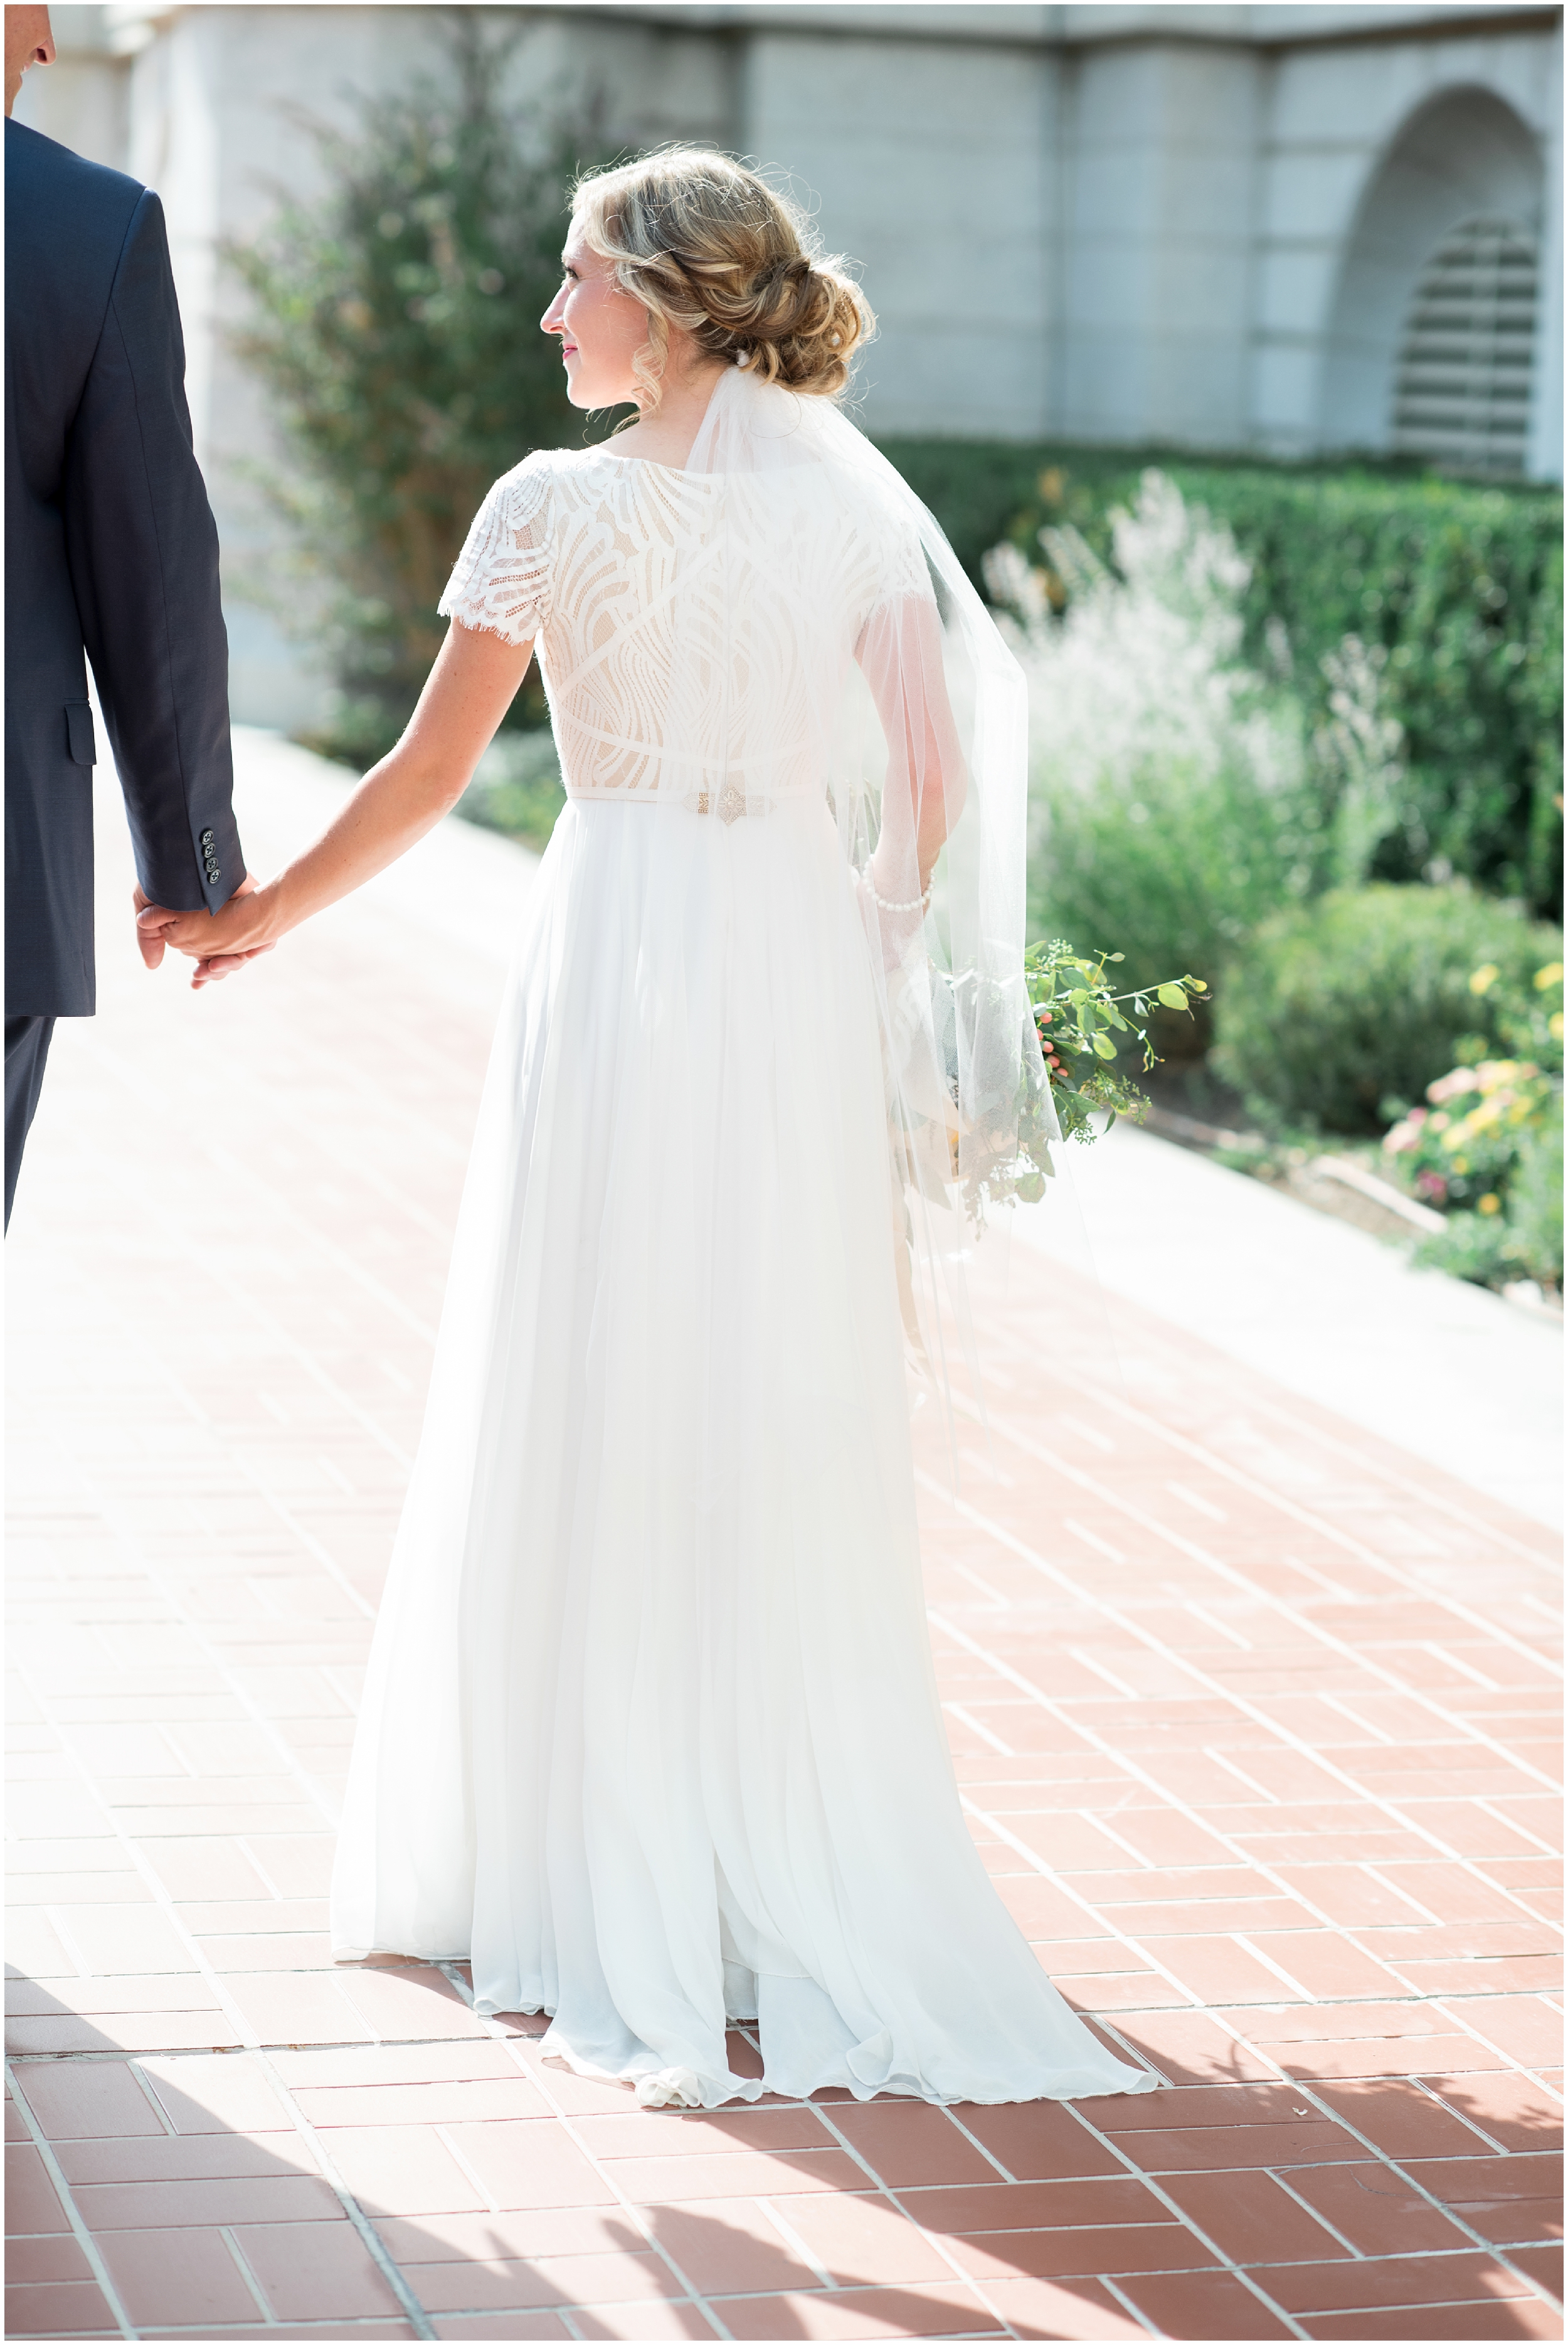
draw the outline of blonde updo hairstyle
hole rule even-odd
[[[659,406],[672,326],[689,335],[701,352],[754,370],[760,379],[813,396],[838,397],[849,383],[851,353],[874,330],[874,314],[839,260],[820,256],[804,216],[754,172],[713,150],[678,147],[585,177],[574,190],[573,218],[592,249],[612,264],[615,280],[648,312],[649,340],[632,361],[645,416]]]

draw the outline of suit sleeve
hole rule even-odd
[[[246,875],[233,810],[226,631],[221,610],[217,530],[195,454],[184,385],[184,345],[161,207],[155,194],[144,191],[126,231],[99,341],[69,437],[64,487],[67,556],[80,619],[124,790],[140,882],[150,899],[175,909],[219,909]]]

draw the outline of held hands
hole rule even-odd
[[[262,888],[248,877],[216,916],[152,905],[139,889],[134,898],[139,949],[148,969],[158,967],[168,946],[196,960],[191,984],[197,989],[229,974],[274,945],[289,930],[360,887],[413,847],[452,808],[521,682],[531,651],[531,642],[516,646],[454,622],[400,742],[362,780],[314,842]]]
[[[193,990],[227,976],[258,956],[273,949],[277,937],[272,931],[270,890],[261,890],[249,875],[216,916],[202,910],[180,912],[150,904],[139,886],[133,892],[138,946],[145,964],[150,970],[159,967],[168,946],[193,958],[197,964],[191,979]]]

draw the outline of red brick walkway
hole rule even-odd
[[[922,1421],[933,1630],[966,1800],[1004,1894],[1068,1996],[1171,2082],[1153,2098],[984,2111],[828,2100],[703,2116],[645,2113],[537,2059],[538,2022],[476,2020],[460,1975],[392,1964],[334,1970],[324,1929],[332,1819],[376,1594],[413,1441],[486,1037],[482,972],[423,984],[419,938],[387,912],[358,909],[199,1000],[110,955],[101,1018],[61,1030],[10,1244],[14,1535],[10,2335],[241,2337],[1553,2337],[1557,1826],[1549,1535],[1132,1310],[1103,1305],[1020,1247],[1008,1295],[982,1294],[993,1427],[967,1435],[963,1501],[950,1499],[937,1426]]]

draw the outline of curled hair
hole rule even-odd
[[[819,255],[804,216],[754,173],[715,151],[678,147],[583,178],[574,192],[573,217],[592,249],[612,264],[615,281],[648,312],[649,340],[632,362],[646,414],[657,410],[672,326],[686,334],[709,357],[754,368],[762,379],[804,393],[835,398],[847,388],[851,353],[874,330],[874,314],[839,260]]]

